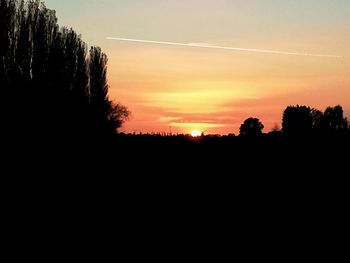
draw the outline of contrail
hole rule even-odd
[[[219,46],[207,44],[203,44],[199,43],[200,44],[190,43],[179,43],[173,42],[157,41],[149,40],[131,39],[125,38],[107,37],[108,40],[125,41],[130,42],[147,43],[151,44],[170,45],[176,46],[195,47],[202,48],[221,49],[235,51],[253,52],[260,53],[266,53],[282,55],[308,56],[315,57],[321,57],[338,58],[342,58],[342,56],[325,54],[319,54],[303,53],[293,52],[277,51],[273,50],[255,49],[244,48],[232,47]]]

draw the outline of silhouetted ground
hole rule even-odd
[[[138,136],[123,135],[116,138],[114,142],[103,146],[45,146],[32,145],[2,150],[7,152],[7,157],[2,158],[2,185],[4,196],[1,201],[0,238],[1,242],[3,262],[218,262],[247,261],[253,257],[307,258],[348,257],[350,242],[350,212],[348,190],[348,140],[324,143],[308,140],[304,142],[292,142],[279,136],[264,136],[253,140],[235,137],[213,138]]]

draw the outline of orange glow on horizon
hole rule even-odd
[[[197,130],[193,130],[191,133],[191,136],[194,137],[200,137],[202,134],[202,132]]]
[[[130,121],[126,122],[123,131],[128,132],[161,132],[188,133],[195,129],[206,130],[208,134],[221,134],[238,133],[240,126],[246,118],[253,117],[259,118],[265,126],[265,132],[271,130],[276,124],[281,128],[281,120],[283,111],[286,106],[296,104],[303,104],[323,110],[328,106],[339,104],[343,105],[345,112],[349,114],[350,104],[343,94],[349,93],[347,89],[350,85],[350,75],[344,67],[344,60],[286,56],[288,57],[261,54],[255,55],[250,55],[228,52],[185,49],[177,47],[138,45],[117,46],[115,43],[109,57],[109,74],[111,98],[115,97],[122,103],[128,106],[132,113]],[[331,90],[336,85],[338,92]]]

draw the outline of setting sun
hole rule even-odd
[[[202,132],[201,132],[197,130],[193,130],[191,133],[191,136],[194,137],[198,137],[202,135]]]

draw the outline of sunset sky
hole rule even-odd
[[[108,72],[111,99],[128,106],[133,115],[123,128],[124,132],[166,132],[189,133],[193,130],[224,134],[237,133],[241,123],[248,117],[258,117],[264,124],[266,133],[276,124],[280,126],[282,112],[287,105],[303,104],[322,109],[329,105],[342,104],[348,117],[350,113],[350,0],[130,0],[46,0],[46,6],[56,10],[60,25],[74,28],[88,44],[100,46],[109,57]],[[114,37],[188,43],[205,43],[221,46],[320,54],[332,54],[342,56],[337,58],[283,55],[191,47],[174,46],[106,40],[107,37]]]

